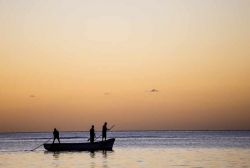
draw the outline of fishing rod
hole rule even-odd
[[[108,130],[112,131],[110,130],[115,127],[115,125],[112,125]],[[103,134],[99,135],[99,136],[95,138],[95,140],[101,137],[102,135]]]
[[[103,135],[99,135],[99,136],[94,139],[96,140],[102,136]]]
[[[114,125],[113,125],[107,130],[110,130],[116,126]],[[95,138],[95,140],[101,137],[102,135],[103,134],[99,135],[99,136]],[[86,141],[90,141],[90,137],[89,139]]]
[[[116,126],[114,125],[112,125],[109,130],[110,130]]]
[[[33,151],[37,149],[43,145],[44,144],[50,141],[52,138],[50,138],[42,144],[31,150],[29,151]]]

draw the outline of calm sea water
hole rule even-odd
[[[81,168],[85,167],[96,168],[147,168],[186,167],[235,167],[250,167],[250,131],[138,131],[136,132],[110,132],[107,136],[116,138],[113,151],[103,152],[102,151],[93,153],[87,152],[63,152],[57,153],[47,152],[41,147],[32,152],[31,150],[48,140],[52,135],[52,133],[0,133],[0,168],[71,168]],[[60,132],[61,142],[86,142],[88,138],[88,132]],[[97,135],[101,134],[97,132]]]

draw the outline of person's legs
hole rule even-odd
[[[55,138],[53,139],[53,143],[54,145]]]

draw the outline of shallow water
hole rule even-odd
[[[7,168],[29,168],[33,167],[40,168],[71,168],[69,167],[78,168],[88,167],[95,168],[128,168],[150,168],[154,167],[158,168],[173,167],[250,167],[250,132],[246,131],[141,131],[139,132],[111,132],[108,136],[117,138],[114,146],[114,150],[109,152],[103,152],[101,151],[93,153],[87,152],[62,152],[58,153],[46,152],[42,147],[33,152],[29,151],[45,141],[51,136],[51,133],[0,133],[0,167]],[[81,142],[86,141],[88,133],[84,132],[61,132],[62,142]]]

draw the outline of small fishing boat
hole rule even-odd
[[[89,151],[106,150],[112,150],[115,139],[116,138],[112,138],[104,141],[99,141],[92,143],[62,143],[46,144],[48,143],[43,144],[45,149],[49,151]]]

